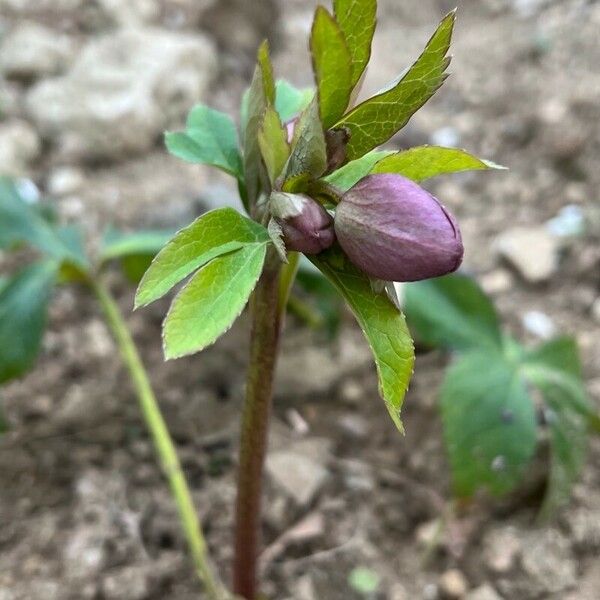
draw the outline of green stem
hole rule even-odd
[[[195,568],[211,600],[224,600],[230,597],[214,572],[208,557],[206,544],[202,530],[185,477],[172,440],[153,391],[147,374],[129,330],[115,301],[102,283],[94,281],[89,283],[100,303],[106,319],[119,347],[123,360],[127,367],[136,391],[143,416],[151,435],[165,475],[168,480],[172,494],[177,506],[181,523]]]
[[[247,376],[246,393],[241,425],[238,482],[234,539],[235,552],[233,568],[233,591],[247,600],[255,600],[257,596],[257,569],[260,541],[261,500],[263,467],[267,446],[268,426],[272,400],[273,379],[277,355],[281,318],[279,307],[279,284],[280,262],[273,250],[270,249],[263,272],[251,299],[252,325],[249,368]]]

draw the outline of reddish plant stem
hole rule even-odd
[[[267,447],[269,419],[272,401],[273,379],[277,355],[281,320],[278,309],[280,260],[269,251],[265,268],[254,292],[251,303],[252,321],[250,360],[247,377],[245,402],[242,414],[236,511],[235,538],[235,551],[233,569],[233,592],[247,600],[255,600],[257,596],[257,567],[260,543],[261,504],[263,465]]]

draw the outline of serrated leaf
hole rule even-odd
[[[323,128],[327,129],[335,123],[344,113],[348,105],[353,87],[352,76],[352,59],[343,33],[336,21],[324,7],[318,6],[316,10],[311,32],[310,42],[313,70],[318,93],[321,120]]]
[[[502,344],[500,326],[498,316],[492,303],[475,281],[471,278],[461,274],[452,274],[443,277],[407,284],[405,288],[404,307],[411,330],[419,341],[427,345],[463,349],[482,347],[500,348]]]
[[[371,151],[359,159],[351,161],[339,169],[324,178],[323,179],[343,192],[347,191],[361,179],[370,173],[376,164],[383,159],[395,153],[392,151]]]
[[[417,182],[440,175],[472,170],[501,169],[506,168],[489,161],[480,159],[461,149],[432,146],[422,146],[411,148],[407,150],[391,154],[378,162],[373,166],[372,173],[395,173]]]
[[[403,431],[400,413],[405,393],[413,372],[414,358],[413,344],[403,315],[383,293],[377,294],[373,292],[368,278],[352,265],[339,247],[335,246],[310,259],[329,280],[343,296],[352,310],[371,347],[377,368],[380,391],[393,421],[399,429]]]
[[[44,218],[41,211],[25,201],[14,181],[6,177],[0,177],[0,248],[7,248],[20,243],[27,243],[54,258],[61,261],[65,260],[83,267],[86,263],[84,257],[75,252],[61,236],[60,230]]]
[[[163,332],[164,353],[168,360],[197,352],[216,341],[218,337],[228,330],[244,308],[261,273],[266,253],[266,243],[244,247],[215,259],[195,274],[174,300],[164,323]]]
[[[377,4],[376,0],[334,0],[334,13],[346,40],[351,57],[352,65],[352,76],[351,83],[352,87],[356,86],[367,66],[371,53],[371,45],[375,29]]]
[[[275,108],[284,124],[301,113],[308,106],[314,95],[314,90],[310,89],[299,89],[294,86],[285,80],[278,80],[276,83]]]
[[[31,368],[39,352],[42,338],[46,323],[48,304],[58,270],[58,264],[53,261],[44,261],[29,266],[10,278],[0,292],[0,383],[22,375]]]
[[[361,103],[343,117],[334,127],[349,129],[350,137],[346,150],[347,160],[355,160],[386,141],[407,124],[410,118],[437,90],[445,79],[444,73],[450,61],[446,55],[450,45],[455,16],[454,11],[443,19],[421,55],[399,80],[394,82],[381,92]]]
[[[301,116],[295,130],[290,157],[286,165],[285,174],[286,181],[301,178],[318,178],[325,171],[327,164],[327,156],[325,139],[319,116],[318,98],[315,96]]]
[[[235,177],[240,177],[242,172],[242,166],[237,133],[234,123],[228,115],[204,105],[198,104],[189,112],[185,132],[166,132],[165,141],[168,151],[175,156],[188,162],[211,165],[221,169]]]
[[[269,105],[266,110],[261,127],[258,133],[258,139],[261,152],[271,184],[273,184],[277,178],[281,173],[290,154],[290,149],[287,140],[287,133],[286,129],[282,124],[279,116],[274,107]]]
[[[257,199],[265,177],[258,137],[264,115],[268,105],[273,103],[275,95],[272,71],[268,55],[268,45],[266,41],[261,44],[258,53],[258,61],[248,93],[245,105],[243,127],[244,134],[243,151],[244,176],[247,202],[247,209],[253,207]]]
[[[445,440],[451,467],[454,492],[458,497],[471,497],[478,488],[485,487],[493,494],[498,495],[508,492],[519,482],[534,452],[536,444],[536,421],[535,408],[515,365],[510,363],[501,353],[478,349],[461,356],[448,370],[441,390],[440,401]]]
[[[232,208],[226,207],[207,212],[187,227],[178,232],[157,255],[142,279],[137,291],[135,303],[136,307],[146,305],[165,295],[171,288],[200,267],[217,257],[249,245],[265,244],[270,239],[267,230],[261,225],[243,216]]]
[[[282,262],[286,263],[288,262],[286,249],[285,244],[283,240],[283,233],[280,225],[275,218],[270,218],[267,229],[272,242]]]
[[[560,505],[567,500],[583,466],[586,450],[589,424],[598,430],[600,420],[586,394],[582,379],[581,368],[577,346],[574,338],[562,337],[551,341],[531,351],[524,354],[521,369],[525,378],[540,390],[546,407],[545,415],[550,434],[551,463],[548,484],[540,516],[544,518],[550,517]]]

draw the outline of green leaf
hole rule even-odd
[[[255,204],[265,176],[258,139],[258,135],[262,126],[263,118],[268,105],[273,103],[275,95],[272,70],[268,56],[268,43],[263,41],[258,52],[258,61],[248,93],[243,116],[243,129],[244,133],[243,148],[243,155],[244,175],[247,198],[247,209]]]
[[[359,159],[351,161],[323,179],[343,192],[347,191],[372,171],[379,161],[395,153],[391,151],[371,151]]]
[[[452,274],[443,277],[407,284],[405,288],[404,307],[411,330],[419,341],[428,345],[464,349],[479,347],[501,348],[502,344],[500,327],[498,316],[492,303],[475,281],[471,278],[461,274]]]
[[[166,132],[165,139],[167,148],[171,154],[188,162],[205,164],[217,167],[236,177],[241,177],[242,167],[237,132],[232,119],[227,115],[204,105],[198,104],[189,112],[185,132]]]
[[[293,180],[300,177],[317,178],[325,171],[327,164],[327,156],[325,139],[319,116],[318,98],[315,96],[300,118],[295,130],[291,154],[286,166],[285,175],[286,180]]]
[[[281,119],[284,124],[294,118],[306,108],[314,96],[314,90],[310,89],[298,89],[285,80],[278,80],[276,83],[275,107]]]
[[[403,431],[400,413],[404,397],[413,371],[414,357],[413,344],[403,315],[392,303],[385,294],[373,292],[370,280],[355,267],[350,262],[336,245],[328,250],[310,259],[338,290],[347,301],[370,345],[378,371],[380,391],[393,421],[399,429]]]
[[[352,88],[358,83],[369,62],[371,51],[371,45],[375,29],[377,4],[376,0],[334,0],[334,12],[338,23],[345,37],[352,58]]]
[[[600,430],[600,419],[593,408],[585,390],[582,377],[582,371],[576,341],[570,337],[560,337],[524,354],[520,371],[530,382],[541,389],[553,386],[561,391],[565,403],[567,403],[570,409],[586,417],[589,421],[590,426],[596,430]]]
[[[269,105],[266,110],[261,127],[258,133],[258,140],[261,152],[271,184],[275,182],[276,178],[280,175],[290,154],[290,149],[287,140],[287,133],[286,129],[282,124],[279,116],[274,107]]]
[[[432,146],[422,146],[411,148],[407,150],[391,154],[375,164],[371,173],[396,173],[417,182],[440,175],[472,170],[501,169],[506,168],[492,162],[478,158],[461,149]]]
[[[143,277],[136,295],[135,306],[139,307],[150,303],[166,294],[171,288],[200,267],[217,257],[248,245],[262,244],[269,241],[269,235],[264,227],[240,214],[232,208],[226,207],[207,212],[187,227],[178,232],[158,254]]]
[[[455,19],[455,10],[445,17],[428,43],[424,51],[418,59],[399,80],[394,82],[383,91],[361,103],[343,117],[334,127],[349,129],[350,138],[346,148],[348,161],[357,159],[386,141],[407,124],[410,118],[437,90],[447,77],[444,73],[450,61],[446,55],[449,48]]]
[[[0,292],[0,384],[21,375],[31,368],[38,354],[46,322],[48,305],[52,289],[56,279],[58,264],[53,261],[42,261],[34,264],[24,269],[8,280]]]
[[[318,6],[316,10],[310,38],[310,46],[313,68],[319,100],[320,115],[323,128],[328,129],[343,115],[348,105],[353,87],[351,56],[343,34],[338,24],[325,8]]]
[[[479,487],[487,487],[492,494],[499,495],[510,491],[518,483],[534,452],[536,443],[536,424],[535,407],[516,368],[499,352],[478,349],[461,356],[447,372],[441,391],[440,399],[445,441],[451,466],[454,491],[458,497],[471,497]]]
[[[266,244],[262,243],[245,247],[215,259],[199,271],[194,276],[175,298],[165,321],[163,331],[164,352],[167,359],[176,358],[197,352],[214,342],[221,335],[230,328],[243,309],[261,273],[266,253]]]
[[[522,371],[525,378],[539,389],[544,399],[546,420],[550,434],[551,463],[548,484],[540,516],[544,518],[550,517],[560,505],[567,500],[584,464],[589,425],[598,430],[600,421],[586,394],[582,379],[581,367],[576,341],[569,337],[562,337],[551,341],[525,354],[523,358]]]
[[[71,248],[69,244],[65,242],[59,230],[42,216],[41,211],[25,201],[19,191],[18,187],[14,181],[6,177],[0,177],[0,249],[8,248],[21,243],[26,243],[59,260],[67,260],[82,267],[86,264],[85,259]]]

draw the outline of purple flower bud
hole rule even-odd
[[[340,245],[353,263],[371,277],[392,281],[415,281],[439,276],[455,271],[462,262],[463,246],[457,222],[436,199],[414,182],[396,174],[375,174],[367,176],[346,192],[337,207],[335,218],[335,231]]]
[[[307,254],[317,254],[331,246],[335,239],[334,227],[332,218],[319,203],[304,195],[276,192],[271,195],[271,211],[280,225],[282,230],[284,243],[288,251],[297,251]]]

